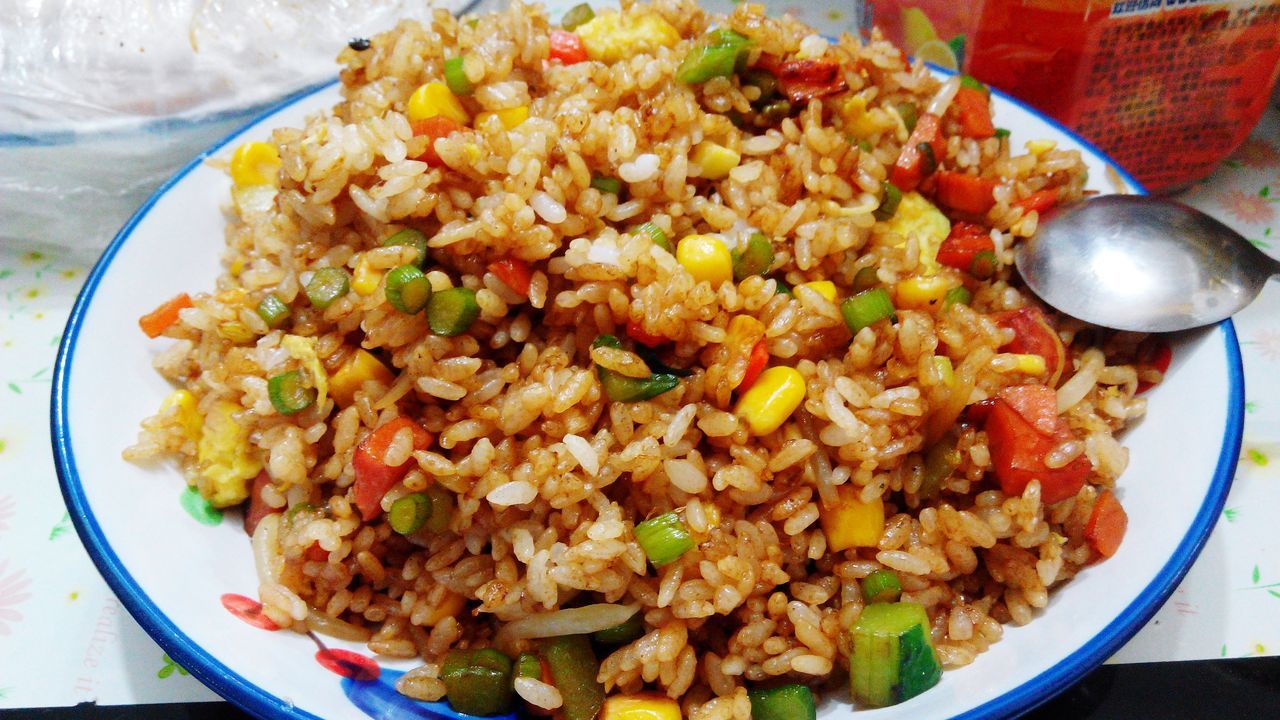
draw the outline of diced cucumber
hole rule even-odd
[[[931,642],[928,616],[923,606],[913,602],[867,604],[852,629],[853,647],[850,669],[851,693],[860,703],[874,707],[888,706],[912,698],[937,684],[941,676],[941,667]]]

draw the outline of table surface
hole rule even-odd
[[[27,710],[12,717],[240,717],[223,705],[183,705],[218,699],[166,656],[122,608],[97,573],[73,530],[59,491],[52,462],[47,421],[53,361],[68,313],[90,264],[0,239],[0,710],[97,704],[171,703],[172,714],[110,715],[87,707],[55,715]],[[1198,560],[1163,610],[1109,662],[1162,664],[1103,668],[1054,703],[1053,709],[1074,716],[1121,717],[1135,693],[1153,691],[1166,698],[1188,696],[1184,711],[1211,696],[1191,689],[1207,683],[1226,701],[1280,706],[1280,665],[1275,660],[1186,664],[1166,661],[1262,657],[1280,654],[1280,535],[1275,534],[1275,509],[1280,505],[1280,290],[1272,283],[1253,305],[1235,317],[1246,375],[1244,446],[1234,484],[1221,519]],[[1280,257],[1280,106],[1271,107],[1248,141],[1210,178],[1181,195],[1181,199],[1221,219],[1270,254]]]

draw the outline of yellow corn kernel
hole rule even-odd
[[[892,129],[897,125],[897,121],[885,111],[875,108],[868,110],[865,97],[859,96],[854,96],[841,105],[841,113],[845,121],[846,127],[852,135],[858,138],[866,138]]]
[[[677,701],[662,695],[650,693],[644,693],[633,695],[616,695],[607,698],[603,704],[600,720],[682,720],[682,711]]]
[[[800,285],[813,290],[829,301],[835,302],[837,295],[837,290],[835,284],[830,281],[823,280],[803,283]]]
[[[937,273],[940,267],[936,260],[938,248],[951,232],[951,224],[947,217],[932,203],[917,192],[912,191],[903,195],[897,211],[894,216],[883,224],[884,228],[900,236],[904,242],[911,237],[915,238],[919,248],[920,264],[925,275],[932,275]]]
[[[428,612],[423,620],[422,625],[426,627],[432,627],[447,618],[456,617],[465,608],[465,598],[459,594],[450,592],[439,605]]]
[[[237,277],[242,273],[247,262],[243,256],[237,256],[231,263],[229,267],[229,271],[232,276]]]
[[[661,16],[650,13],[638,15],[630,13],[624,15],[617,12],[603,12],[575,29],[575,33],[582,39],[584,49],[589,59],[606,63],[614,63],[638,54],[651,52],[659,47],[671,47],[681,40],[679,32]]]
[[[234,343],[246,343],[253,340],[257,337],[249,328],[239,321],[226,321],[218,324],[217,331],[220,336]]]
[[[173,409],[174,418],[182,428],[185,435],[194,442],[199,440],[203,423],[197,409],[197,402],[193,394],[187,390],[181,389],[170,394],[161,404],[160,411],[162,415]]]
[[[361,257],[357,262],[353,275],[351,286],[356,293],[362,296],[369,296],[377,290],[382,277],[382,271],[371,268],[365,258]]]
[[[742,395],[735,409],[735,414],[745,421],[752,435],[766,435],[778,429],[794,412],[805,398],[807,387],[805,381],[799,372],[792,367],[778,366],[764,370],[753,385]]]
[[[1042,155],[1055,149],[1057,145],[1056,141],[1044,139],[1026,141],[1025,146],[1028,151],[1037,157]]]
[[[1047,370],[1047,363],[1043,356],[1036,354],[1012,354],[1016,361],[1014,369],[1018,372],[1030,375],[1043,375]]]
[[[529,116],[529,107],[523,105],[517,107],[494,111],[483,112],[477,115],[475,126],[480,127],[492,117],[497,117],[502,123],[507,130],[513,129],[525,121]]]
[[[718,180],[727,176],[731,170],[739,164],[740,158],[740,153],[713,142],[705,141],[696,146],[693,150],[691,161],[700,168],[700,177],[712,180]]]
[[[858,497],[859,489],[848,484],[837,487],[837,502],[832,506],[820,505],[820,522],[827,540],[828,550],[839,552],[854,547],[876,547],[884,533],[885,513],[883,501],[879,498],[865,504]]]
[[[957,284],[949,275],[933,275],[924,277],[912,277],[899,281],[895,287],[894,307],[909,309],[927,309],[933,306],[940,305],[947,292]]]
[[[329,380],[330,394],[339,406],[345,408],[353,402],[356,393],[366,381],[374,380],[385,386],[391,385],[394,380],[394,374],[374,356],[363,349],[357,349],[349,355]]]
[[[470,119],[462,104],[443,82],[431,81],[417,88],[411,96],[406,107],[406,112],[410,121],[417,121],[438,115],[442,115],[465,125]]]
[[[214,507],[229,507],[244,501],[248,496],[248,481],[262,469],[262,462],[254,453],[249,441],[250,429],[240,424],[234,416],[243,410],[238,404],[224,400],[216,403],[205,418],[197,448],[197,458],[200,474],[205,483],[201,483],[201,492]]]
[[[677,261],[698,281],[708,281],[715,287],[726,281],[731,281],[733,276],[733,263],[731,253],[723,241],[712,235],[691,235],[679,240],[676,251]]]
[[[277,148],[273,144],[255,141],[242,144],[233,153],[230,164],[230,173],[234,184],[243,187],[258,185],[276,184],[278,171],[282,164]]]
[[[952,362],[949,357],[940,355],[932,357],[932,361],[941,379],[943,384],[949,387],[954,384],[954,370]]]

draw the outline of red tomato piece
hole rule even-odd
[[[763,339],[753,346],[742,380],[736,389],[740,391],[745,391],[751,387],[766,367],[769,357],[767,346]]]
[[[574,33],[558,29],[550,30],[550,51],[549,56],[551,60],[556,60],[566,65],[571,65],[588,60],[587,53],[580,37]]]
[[[1015,203],[1018,207],[1022,208],[1025,212],[1036,211],[1042,213],[1052,208],[1057,204],[1059,193],[1059,189],[1055,187],[1053,188],[1048,188],[1038,191]]]
[[[434,149],[434,142],[438,139],[446,137],[453,133],[466,129],[464,125],[444,115],[436,115],[412,123],[411,128],[415,136],[424,136],[428,138],[426,149],[414,159],[422,161],[433,167],[442,167],[443,162]]]
[[[1157,370],[1162,374],[1167,372],[1172,360],[1172,350],[1168,344],[1160,342],[1150,352],[1150,357],[1141,359],[1138,364]],[[1136,390],[1137,394],[1145,393],[1155,384],[1144,380],[1139,382]]]
[[[994,252],[995,246],[989,230],[975,223],[959,222],[952,225],[951,231],[938,250],[936,258],[940,264],[967,272],[972,266],[975,256],[982,251]]]
[[[1082,454],[1061,468],[1048,468],[1044,461],[1045,455],[1064,442],[1075,438],[1065,421],[1057,415],[1056,394],[1052,389],[1042,385],[1023,385],[1006,388],[997,394],[985,424],[994,472],[1003,491],[1010,496],[1020,495],[1032,478],[1040,481],[1042,502],[1052,504],[1072,497],[1082,488],[1092,467],[1087,457]]]
[[[995,204],[993,192],[997,184],[995,180],[949,171],[940,171],[935,174],[936,183],[935,190],[937,202],[954,210],[975,215],[985,215]]]
[[[961,128],[961,134],[966,137],[982,139],[993,137],[995,133],[995,128],[992,121],[989,97],[981,91],[973,88],[961,87],[957,92],[953,102]]]
[[[387,465],[384,460],[385,454],[400,429],[409,428],[412,432],[414,450],[422,450],[430,446],[434,439],[431,434],[417,423],[407,418],[398,417],[380,426],[364,438],[357,448],[353,460],[355,475],[354,490],[355,502],[364,520],[370,521],[383,511],[380,504],[384,495],[407,474],[412,464],[412,458],[394,466]]]
[[[939,141],[941,125],[940,118],[936,115],[925,113],[919,116],[915,128],[890,171],[890,181],[904,193],[915,190],[925,178],[933,173],[936,168],[937,154],[942,145]],[[927,150],[921,149],[922,144],[928,146]]]
[[[635,341],[640,344],[650,348],[654,348],[668,341],[665,336],[653,334],[646,331],[640,322],[633,320],[629,320],[626,326],[625,331],[628,336]]]
[[[1049,323],[1043,312],[1036,307],[1028,306],[1017,310],[1001,313],[994,318],[1000,326],[1012,329],[1015,334],[1014,339],[999,349],[1006,352],[1022,354],[1038,354],[1045,359],[1048,372],[1046,383],[1049,387],[1056,387],[1067,362],[1066,350],[1057,333]]]
[[[1128,519],[1125,511],[1119,501],[1111,491],[1105,490],[1099,494],[1084,530],[1084,537],[1091,547],[1104,558],[1112,557],[1118,549],[1126,532]]]
[[[506,258],[489,264],[488,269],[496,275],[499,279],[516,293],[527,297],[532,279],[532,271],[528,263],[516,258]]]
[[[322,548],[318,541],[312,543],[304,552],[304,557],[306,561],[321,562],[326,562],[330,554]]]
[[[140,327],[149,338],[156,338],[172,325],[178,321],[180,310],[194,306],[192,301],[187,293],[180,293],[151,312],[141,317],[138,322]]]
[[[279,508],[270,507],[260,495],[264,489],[271,484],[272,480],[265,469],[257,475],[253,481],[247,507],[245,511],[243,525],[247,534],[252,535],[260,521],[269,515],[281,512]]]

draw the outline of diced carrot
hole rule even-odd
[[[243,526],[247,534],[252,535],[260,521],[269,515],[280,512],[281,510],[268,505],[261,495],[262,491],[272,483],[271,478],[266,470],[262,470],[254,479],[252,485],[247,507],[244,515]]]
[[[653,334],[646,331],[641,323],[634,320],[629,320],[626,326],[625,332],[629,337],[642,345],[650,348],[654,348],[668,341],[665,336]]]
[[[915,190],[926,177],[933,173],[936,168],[937,154],[942,145],[939,141],[941,125],[939,117],[928,112],[920,115],[913,131],[890,172],[890,181],[904,193]]]
[[[434,142],[438,139],[446,137],[453,133],[466,129],[464,125],[453,119],[444,115],[435,115],[410,124],[415,136],[428,137],[428,142],[424,151],[414,159],[422,161],[433,167],[439,167],[444,163],[434,149]]]
[[[488,269],[496,275],[499,279],[516,293],[527,297],[532,279],[532,270],[526,261],[515,258],[506,258],[489,264]]]
[[[973,88],[961,87],[957,92],[953,102],[961,127],[961,134],[966,137],[982,139],[993,137],[995,133],[995,128],[992,121],[989,97],[981,91]]]
[[[985,215],[995,204],[993,192],[996,185],[996,180],[956,172],[940,171],[935,174],[936,184],[935,193],[939,203],[951,209],[976,215]]]
[[[384,495],[407,474],[412,464],[412,458],[393,466],[384,462],[385,455],[395,437],[401,429],[409,428],[413,436],[413,449],[422,450],[430,446],[435,438],[419,424],[405,417],[398,417],[382,425],[366,436],[357,448],[353,458],[355,503],[366,521],[373,520],[381,511],[381,502]]]
[[[955,222],[948,236],[940,245],[936,257],[938,263],[964,271],[969,271],[973,265],[975,256],[982,251],[994,252],[995,247],[989,230],[975,223]]]
[[[1038,191],[1015,203],[1015,205],[1021,208],[1026,212],[1035,211],[1042,213],[1054,207],[1057,203],[1059,192],[1059,188],[1053,187]]]
[[[993,469],[1003,491],[1010,496],[1019,496],[1033,478],[1040,482],[1042,502],[1052,504],[1073,497],[1083,486],[1093,466],[1083,453],[1062,467],[1050,468],[1044,463],[1046,455],[1064,442],[1076,438],[1057,411],[1056,394],[1052,389],[1042,385],[1022,385],[1005,388],[998,393],[985,422]]]
[[[556,60],[566,65],[571,65],[588,60],[588,56],[581,38],[574,33],[558,29],[550,30],[550,49],[549,56],[551,60]]]
[[[1037,308],[1030,306],[1010,311],[995,316],[997,324],[1014,330],[1015,335],[1013,340],[1001,347],[1004,352],[1039,355],[1045,359],[1048,372],[1046,383],[1049,387],[1056,387],[1067,362],[1066,350],[1057,333],[1049,323],[1044,313]]]
[[[740,392],[747,390],[753,385],[766,366],[769,358],[767,346],[764,340],[760,340],[753,347],[741,382],[736,389]]]
[[[1091,547],[1104,558],[1112,557],[1118,549],[1126,532],[1128,519],[1127,514],[1114,494],[1108,490],[1103,490],[1098,496],[1089,519],[1084,530],[1084,537]]]
[[[143,332],[150,338],[155,338],[159,336],[179,319],[179,312],[183,309],[189,308],[193,306],[192,300],[187,293],[181,293],[162,304],[153,311],[141,317],[138,322]]]

